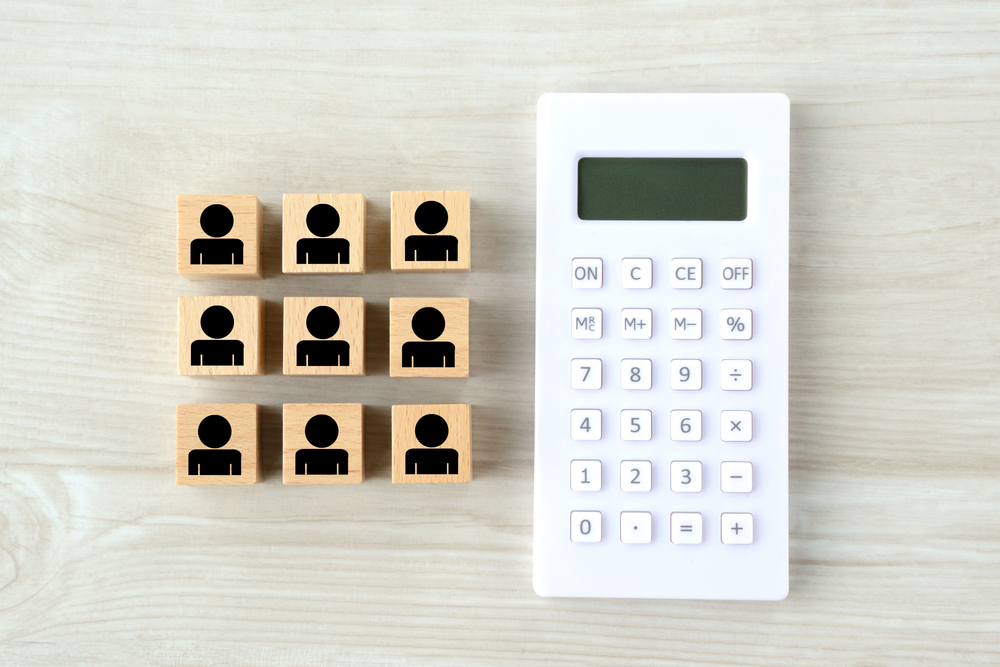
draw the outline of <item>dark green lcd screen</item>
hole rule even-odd
[[[747,218],[748,165],[744,158],[591,158],[580,158],[578,166],[578,217],[584,220],[663,220],[686,221],[741,221]]]

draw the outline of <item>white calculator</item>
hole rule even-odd
[[[542,596],[759,600],[782,600],[788,593],[788,251],[789,100],[782,94],[545,94],[538,101],[534,535],[533,578],[535,591]]]

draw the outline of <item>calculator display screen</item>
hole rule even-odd
[[[743,221],[747,216],[748,165],[744,158],[621,158],[589,157],[580,159],[578,165],[578,217],[585,220]]]

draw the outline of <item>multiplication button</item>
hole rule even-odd
[[[572,286],[577,289],[598,289],[602,287],[603,283],[603,262],[601,258],[574,258],[572,264]]]
[[[721,263],[721,267],[720,284],[723,289],[751,289],[753,280],[753,264],[751,259],[724,259]]]

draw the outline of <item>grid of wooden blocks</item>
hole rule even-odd
[[[262,278],[262,204],[255,195],[181,195],[177,197],[177,273],[188,279]],[[178,372],[182,375],[262,375],[264,371],[264,301],[258,296],[185,296],[178,300]],[[361,194],[285,194],[282,212],[282,272],[286,274],[365,274],[367,199]],[[176,478],[177,485],[250,484],[259,482],[260,410],[256,404],[177,405]],[[283,405],[283,479],[285,484],[352,484],[364,481],[364,405],[313,403]],[[285,297],[283,325],[283,374],[289,375],[365,376],[366,301],[360,297]],[[466,191],[391,192],[391,267],[393,272],[470,272],[470,196]],[[464,298],[391,298],[390,303],[390,377],[460,378],[469,376],[469,300]],[[471,481],[471,406],[463,404],[392,406],[392,479],[393,483],[450,483]]]

